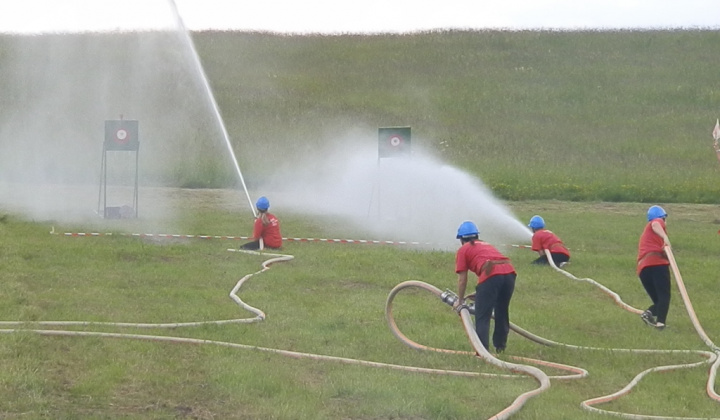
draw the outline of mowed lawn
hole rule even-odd
[[[58,224],[52,221],[25,221],[20,215],[4,214],[2,224],[3,293],[0,319],[26,323],[3,328],[21,330],[1,336],[3,401],[0,410],[6,418],[368,418],[488,418],[537,385],[532,378],[512,377],[469,354],[442,354],[412,350],[393,336],[384,317],[387,294],[397,285],[410,279],[455,290],[454,253],[387,245],[287,242],[281,253],[295,256],[292,261],[277,263],[261,273],[261,263],[270,258],[226,251],[239,245],[237,240],[131,237],[119,233],[144,230],[143,221],[99,221],[92,226]],[[653,331],[591,283],[572,279],[550,269],[529,265],[535,254],[524,248],[503,247],[518,269],[518,283],[511,307],[512,322],[548,340],[588,348],[546,347],[512,333],[504,361],[516,356],[559,362],[588,370],[588,378],[568,380],[551,379],[551,389],[530,400],[513,418],[600,418],[580,408],[581,401],[618,391],[646,368],[704,361],[696,351],[709,349],[698,336],[675,288],[666,331]],[[573,258],[567,270],[579,279],[591,278],[619,294],[628,305],[643,309],[650,303],[633,271],[637,239],[644,225],[645,204],[595,202],[523,201],[508,203],[520,221],[539,213],[572,250]],[[715,309],[717,286],[717,209],[710,205],[667,204],[668,226],[676,258],[695,311],[707,336],[717,341],[720,316]],[[704,393],[709,367],[703,366],[647,375],[629,395],[600,408],[636,414],[713,418],[719,406]],[[434,348],[473,352],[456,314],[443,302],[418,288],[398,293],[392,308],[399,329],[412,340]],[[203,199],[189,204],[177,220],[183,233],[229,235],[252,222],[248,211],[210,210],[206,193]],[[372,239],[339,223],[329,230],[303,215],[284,214],[283,233],[289,237]],[[254,273],[237,293],[243,302],[263,311],[267,316],[262,322],[213,325],[212,321],[255,317],[227,296],[240,278]],[[467,377],[390,369],[387,364],[415,368],[487,373],[491,376]],[[206,321],[204,326],[168,328],[106,325],[101,323],[172,323]],[[115,232],[113,236],[69,237],[58,233],[84,231]],[[41,336],[28,330],[79,331],[89,335]],[[70,326],[35,324],[44,321],[86,321],[100,324]],[[692,350],[684,353],[632,353],[621,349]],[[123,338],[97,336],[97,332],[143,335]],[[556,369],[540,367],[550,376],[564,373]],[[204,344],[181,342],[189,338],[209,341]],[[333,358],[353,359],[351,365]]]

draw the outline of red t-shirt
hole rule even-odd
[[[509,259],[498,251],[494,246],[481,241],[477,240],[473,242],[468,242],[462,245],[457,252],[456,257],[456,273],[460,273],[464,271],[470,271],[474,273],[478,276],[478,284],[483,283],[489,276],[515,273],[514,268]],[[506,259],[507,263],[494,264],[490,270],[486,275],[483,265],[488,261],[497,261]]]
[[[535,230],[532,239],[532,245],[531,249],[534,251],[542,251],[546,249],[553,253],[558,253],[570,256],[569,250],[564,245],[562,241],[552,231],[545,229]]]
[[[665,233],[666,227],[665,220],[661,218],[657,218],[647,223],[640,238],[638,247],[637,266],[637,271],[638,275],[643,268],[650,266],[670,265],[669,261],[666,256],[664,250],[664,242],[662,237],[655,233],[652,229],[652,223],[659,223]]]
[[[273,214],[265,213],[267,224],[263,222],[262,214],[254,221],[253,238],[255,240],[262,238],[265,246],[273,248],[280,248],[282,245],[282,237],[280,231],[279,220]]]

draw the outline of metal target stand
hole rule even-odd
[[[411,155],[411,127],[380,127],[378,131],[378,171],[371,194],[370,201],[368,208],[368,216],[370,216],[375,194],[377,197],[377,217],[381,215],[381,200],[380,188],[381,182],[379,172],[382,160],[390,158],[409,158]]]
[[[138,120],[123,120],[121,115],[121,120],[105,120],[105,139],[103,145],[101,165],[101,177],[99,189],[98,207],[97,214],[107,219],[138,218],[138,167],[139,157]],[[132,207],[124,206],[107,207],[107,172],[108,168],[107,155],[109,151],[130,152],[135,152],[135,166],[133,198]]]

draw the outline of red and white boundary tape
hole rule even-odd
[[[245,236],[211,235],[168,234],[136,233],[114,233],[110,232],[106,233],[93,232],[89,233],[79,232],[65,232],[63,236],[78,237],[120,236],[125,236],[145,238],[185,239],[193,239],[191,238],[204,239],[239,240],[249,240],[253,238]],[[370,244],[393,245],[437,245],[429,242],[409,241],[372,240],[356,239],[338,239],[316,238],[297,238],[285,237],[281,240],[289,242],[320,242],[350,244]],[[525,245],[505,244],[500,246],[506,246],[531,249],[531,246]],[[55,234],[54,227],[50,234]]]
[[[192,238],[207,239],[240,240],[249,240],[253,238],[246,236],[207,235],[164,234],[136,233],[99,233],[95,232],[91,233],[75,232],[76,233],[66,232],[63,236],[80,237],[115,236],[123,236],[157,238],[173,238],[188,239]],[[313,238],[288,238],[283,238],[283,241],[302,242],[318,242],[341,243],[383,244],[392,245],[432,245],[430,243],[403,241],[362,240],[350,239],[335,239]]]
[[[171,238],[189,239],[193,238],[206,239],[241,240],[248,240],[253,239],[247,236],[206,235],[167,234],[133,233],[101,233],[65,232],[63,236],[78,237],[120,236],[159,238]],[[282,238],[283,241],[294,242],[320,242],[350,244],[371,244],[394,245],[435,245],[429,242],[407,241],[371,240],[357,239],[338,239],[316,238],[288,238]],[[507,245],[504,244],[500,246],[506,246],[531,249],[530,245],[517,245],[513,244]]]

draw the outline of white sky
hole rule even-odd
[[[491,28],[514,29],[589,29],[650,28],[720,28],[720,0],[419,0],[174,0],[187,29],[193,30],[215,29],[256,30],[292,33],[348,33],[401,32],[436,29],[470,29]],[[174,24],[171,0],[0,0],[0,32],[65,32],[166,27]]]

